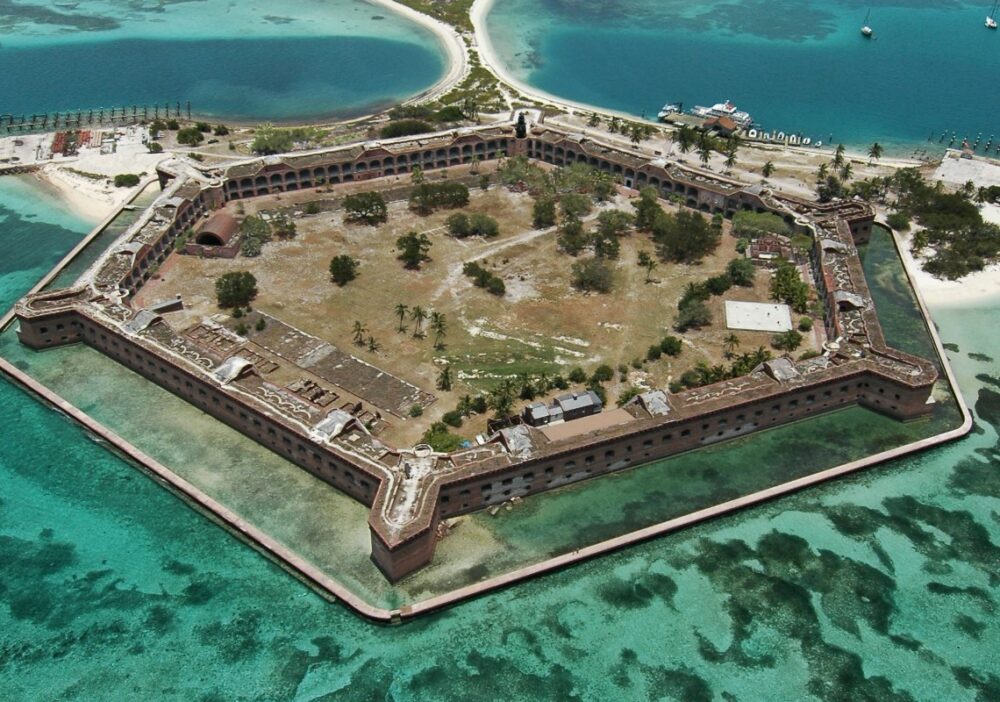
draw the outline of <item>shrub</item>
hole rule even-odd
[[[420,214],[427,215],[440,208],[452,208],[465,207],[469,201],[469,192],[467,187],[460,183],[445,182],[433,183],[422,182],[414,187],[409,198],[409,208]]]
[[[338,285],[342,287],[356,278],[360,262],[347,254],[335,256],[329,264],[329,270],[333,281]]]
[[[217,136],[225,136],[229,134],[229,130],[227,126],[223,124],[217,124],[214,129],[214,134]]]
[[[459,238],[463,238],[468,236],[470,232],[470,226],[469,217],[464,213],[459,212],[449,216],[446,221],[446,225],[450,234],[455,237]]]
[[[727,265],[726,273],[734,285],[745,287],[752,287],[754,283],[756,275],[756,268],[751,260],[744,258],[733,258]]]
[[[423,409],[420,405],[412,405],[409,411],[409,416],[412,418],[417,418],[423,415]]]
[[[571,256],[576,256],[585,248],[588,242],[588,238],[579,219],[568,218],[559,229],[559,234],[557,241],[560,249]]]
[[[305,214],[310,215],[315,215],[320,213],[320,207],[319,203],[315,202],[310,202],[305,205],[304,210]]]
[[[647,351],[646,356],[647,360],[652,361],[658,360],[661,356],[663,352],[659,345],[655,344],[649,347]]]
[[[682,350],[682,343],[680,339],[674,336],[667,336],[662,339],[660,343],[660,348],[663,353],[669,356],[674,357],[678,356]]]
[[[114,177],[114,183],[115,187],[133,187],[139,184],[140,180],[139,176],[135,174],[119,174]]]
[[[247,305],[255,298],[258,292],[255,278],[251,273],[244,271],[237,271],[224,274],[215,281],[215,287],[218,304],[220,308],[239,307]]]
[[[793,351],[801,345],[803,338],[799,332],[794,330],[790,330],[776,335],[772,338],[772,344],[776,349],[788,351]]]
[[[434,131],[436,128],[427,122],[416,119],[400,119],[402,120],[393,121],[382,128],[379,133],[381,138],[387,139],[417,134],[421,134]]]
[[[502,279],[496,276],[489,271],[473,261],[463,265],[463,273],[472,279],[475,286],[486,289],[489,292],[498,296],[505,294],[505,286]]]
[[[705,282],[705,286],[712,295],[718,296],[724,294],[732,285],[732,281],[726,273],[708,278]]]
[[[821,355],[818,351],[811,349],[804,352],[799,356],[798,360],[802,361],[817,357]]]
[[[196,122],[195,127],[198,131],[205,133],[209,132],[213,129],[211,127],[208,123],[202,122]]]
[[[798,327],[799,331],[804,332],[808,332],[812,330],[813,326],[813,320],[809,317],[803,317],[799,320]]]
[[[560,206],[564,216],[568,218],[579,218],[589,214],[592,210],[593,205],[592,200],[588,197],[579,193],[565,193],[560,200]]]
[[[629,386],[622,391],[618,397],[617,404],[620,407],[624,405],[631,400],[642,393],[642,389],[635,386]]]
[[[692,328],[700,328],[709,325],[713,319],[710,311],[703,301],[695,299],[679,306],[678,315],[674,326],[676,330],[682,332]]]
[[[596,368],[591,378],[592,383],[600,383],[607,382],[613,379],[614,375],[614,370],[608,364],[602,364]]]
[[[894,230],[902,232],[908,231],[910,228],[910,222],[908,217],[904,213],[896,212],[887,216],[886,221],[889,226]]]
[[[573,368],[568,375],[568,380],[573,383],[582,383],[586,381],[587,377],[583,369],[578,366]]]
[[[235,333],[241,336],[245,336],[248,332],[248,328],[246,324],[241,322],[235,328]]]
[[[422,438],[423,443],[430,445],[435,451],[442,452],[450,452],[459,448],[462,444],[463,439],[457,435],[451,434],[448,430],[448,426],[442,422],[435,422],[431,426],[424,434]]]
[[[457,428],[462,426],[463,420],[462,413],[457,410],[454,410],[447,412],[443,415],[442,420],[447,425]]]
[[[605,261],[595,258],[574,262],[572,267],[573,277],[572,285],[580,290],[607,293],[612,289],[613,281],[611,268]]]
[[[173,131],[176,131],[180,129],[180,125],[177,119],[169,119],[166,123],[166,128]]]
[[[533,219],[533,226],[537,229],[545,229],[556,225],[556,212],[555,201],[550,198],[539,198],[534,201],[532,213]]]
[[[163,147],[161,143],[155,142],[149,142],[147,146],[150,153],[163,153]]]
[[[188,145],[196,145],[200,143],[204,140],[204,136],[200,130],[194,127],[189,127],[178,131],[176,137],[178,143]]]
[[[266,327],[266,318],[260,317],[254,326],[257,331],[263,331]]]
[[[481,236],[487,238],[493,237],[499,235],[499,226],[496,220],[487,214],[476,213],[471,215],[469,219],[470,233],[475,236]]]

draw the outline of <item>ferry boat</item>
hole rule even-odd
[[[870,25],[870,16],[871,12],[869,8],[865,18],[864,23],[861,29],[861,34],[866,37],[870,37],[873,35],[873,31]]]
[[[714,117],[727,117],[743,128],[748,128],[753,124],[753,120],[750,114],[744,111],[740,111],[728,98],[725,102],[716,104],[710,107],[696,106],[691,110],[691,114],[698,117],[706,119]]]
[[[683,109],[683,103],[677,102],[679,103],[668,103],[664,105],[658,113],[657,116],[660,121],[665,120],[670,114],[681,113]]]
[[[997,21],[995,18],[997,14],[998,2],[994,2],[993,6],[990,12],[987,16],[985,22],[985,28],[994,30],[997,29],[998,25]]]

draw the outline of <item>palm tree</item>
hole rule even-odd
[[[364,346],[365,342],[364,336],[368,331],[365,325],[359,321],[355,321],[353,327],[354,343],[359,346]]]
[[[840,169],[840,176],[841,180],[846,181],[852,177],[853,173],[853,168],[851,162],[845,162]]]
[[[435,341],[434,343],[435,349],[440,350],[444,348],[443,343],[443,339],[447,331],[447,327],[444,313],[432,312],[431,315],[431,327],[435,335]]]
[[[762,170],[762,174],[765,179],[769,178],[773,173],[775,169],[773,162],[769,160],[763,165]]]
[[[587,123],[589,127],[597,127],[600,123],[600,116],[596,113],[592,113]]]
[[[739,347],[740,341],[737,335],[731,333],[724,339],[723,344],[724,355],[727,359],[731,359],[734,355],[735,349]]]
[[[638,265],[646,269],[645,283],[650,283],[652,270],[658,265],[655,259],[647,251],[643,250],[638,253]]]
[[[422,338],[422,325],[429,315],[418,305],[411,309],[410,315],[415,324],[413,335],[416,338]]]
[[[845,148],[843,144],[838,144],[835,153],[833,161],[833,166],[836,168],[840,168],[844,164],[845,158]]]
[[[698,148],[698,154],[700,159],[703,164],[707,166],[710,160],[711,155],[712,151],[710,147],[703,141]]]
[[[510,415],[513,404],[513,384],[511,379],[507,378],[496,387],[489,392],[487,399],[488,406],[494,410],[496,418],[505,419]]]
[[[377,352],[382,348],[380,343],[373,337],[369,336],[367,340],[367,346],[369,351],[373,353]]]
[[[395,308],[395,313],[399,320],[398,332],[403,333],[407,330],[404,325],[404,320],[409,310],[408,306],[402,303],[398,303]]]
[[[883,147],[877,142],[873,143],[868,152],[869,160],[870,165],[873,160],[879,160],[883,154]]]
[[[682,125],[676,133],[675,137],[682,154],[688,153],[694,144],[695,137],[692,129],[686,125]]]
[[[737,162],[736,153],[736,148],[734,147],[727,148],[726,157],[724,164],[727,169],[731,169],[735,166]]]
[[[828,164],[824,162],[825,163],[820,164],[819,168],[817,169],[816,178],[817,183],[824,181],[828,175],[829,168]]]
[[[439,373],[436,384],[437,389],[447,392],[451,390],[452,386],[452,379],[450,369],[450,365],[444,365]]]

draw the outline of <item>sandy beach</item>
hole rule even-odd
[[[923,270],[918,259],[913,256],[910,250],[911,235],[896,235],[900,243],[900,249],[907,267],[910,271],[916,285],[930,306],[937,307],[954,307],[990,298],[1000,299],[1000,264],[994,264],[981,271],[966,276],[959,280],[951,280],[936,278]],[[984,205],[981,209],[984,220],[1000,225],[1000,205]]]
[[[404,104],[433,101],[447,93],[464,79],[469,67],[467,48],[461,36],[455,28],[409,7],[391,0],[366,0],[372,4],[387,9],[427,29],[437,37],[446,54],[447,68],[444,76],[430,88],[405,101]]]

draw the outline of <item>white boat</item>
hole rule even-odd
[[[691,110],[691,114],[706,119],[714,117],[727,117],[731,119],[739,126],[745,128],[749,127],[753,122],[751,115],[745,111],[741,111],[728,99],[722,103],[717,103],[710,107],[696,106]]]
[[[682,112],[683,107],[681,103],[666,103],[657,114],[658,119],[663,120],[670,115],[673,114]]]
[[[985,22],[985,27],[988,29],[997,29],[998,25],[997,21],[995,18],[997,14],[998,4],[999,3],[995,2],[990,12],[987,16]]]
[[[861,34],[866,37],[870,37],[873,35],[873,31],[870,25],[870,16],[871,12],[869,8],[864,23],[861,29]]]

